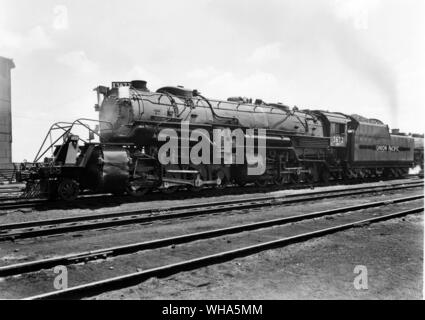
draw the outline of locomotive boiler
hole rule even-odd
[[[204,187],[222,188],[230,184],[244,185],[253,182],[259,187],[265,187],[270,184],[281,185],[309,182],[350,179],[364,179],[382,177],[402,177],[414,163],[414,138],[391,134],[387,125],[378,120],[320,110],[302,110],[279,103],[272,103],[240,97],[230,97],[227,101],[208,99],[199,92],[182,87],[163,87],[153,92],[148,89],[146,81],[136,80],[129,82],[113,82],[111,87],[99,86],[95,89],[99,100],[94,109],[99,112],[98,127],[95,131],[82,119],[70,124],[55,124],[51,129],[62,129],[63,133],[54,143],[53,155],[29,170],[23,170],[20,176],[31,185],[37,184],[43,194],[68,200],[74,199],[83,189],[98,192],[127,193],[140,196],[154,189],[169,193],[181,188],[197,191]],[[171,135],[164,139],[164,133],[174,132],[179,149],[175,156],[177,161],[166,163],[161,162],[161,149],[175,137]],[[88,130],[91,137],[98,136],[98,142],[86,141],[71,132],[75,126],[82,126]],[[203,162],[195,161],[189,156],[202,139],[203,144],[202,155]],[[240,158],[238,151],[250,138],[256,148],[254,153],[243,153]],[[262,164],[261,174],[250,174],[250,168]],[[34,162],[39,162],[49,147],[40,150]],[[212,158],[218,151],[226,161],[216,162]],[[222,136],[218,142],[213,139],[217,131],[230,133]]]

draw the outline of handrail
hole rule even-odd
[[[113,128],[112,122],[99,120],[84,118],[80,118],[72,122],[57,122],[51,125],[34,159],[34,163],[38,162],[47,152],[50,148],[51,150],[55,144],[63,137],[71,132],[72,128],[76,125],[82,126],[99,137],[101,136],[82,121],[102,123],[108,124]],[[46,143],[48,137],[51,136],[52,131],[56,130],[60,129],[64,131],[55,141],[50,143],[49,146],[43,149]],[[87,143],[87,141],[79,137],[77,138],[83,142],[83,143]],[[60,148],[64,147],[62,144]]]

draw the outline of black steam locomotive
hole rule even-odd
[[[207,99],[196,90],[190,90],[183,87],[163,87],[154,92],[148,90],[145,81],[138,80],[129,82],[113,82],[111,87],[100,86],[96,88],[98,103],[95,107],[99,114],[99,120],[80,119],[72,123],[57,123],[53,125],[37,155],[33,166],[23,167],[20,173],[21,180],[26,181],[29,188],[36,186],[45,195],[71,201],[83,190],[140,196],[156,188],[168,194],[182,187],[196,192],[205,186],[220,188],[230,184],[244,185],[252,182],[261,188],[270,184],[281,185],[343,179],[395,178],[402,177],[419,161],[423,168],[423,136],[422,141],[422,157],[415,157],[415,139],[410,136],[391,133],[387,125],[376,119],[369,119],[359,116],[319,110],[300,110],[296,107],[291,108],[281,103],[267,103],[259,99],[254,101],[243,97],[233,97],[223,101]],[[72,132],[78,126],[89,130],[89,139],[85,140]],[[255,152],[237,154],[239,148],[249,141]],[[45,149],[46,143],[54,131],[63,133]],[[176,152],[171,149],[161,150],[167,144],[176,143],[178,147]],[[250,170],[261,164],[260,174],[250,174]],[[216,132],[228,132],[216,140]],[[91,128],[88,121],[96,121],[96,128]],[[49,150],[53,150],[51,157],[43,158]],[[213,161],[215,155],[221,155],[221,161]],[[193,159],[192,154],[196,154],[198,161]]]

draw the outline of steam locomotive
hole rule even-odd
[[[146,81],[137,80],[129,82],[113,82],[111,87],[99,86],[95,89],[98,101],[94,109],[99,112],[99,120],[79,119],[72,123],[56,123],[50,129],[34,161],[35,165],[22,168],[19,177],[31,187],[37,186],[40,192],[52,198],[58,197],[64,200],[74,200],[83,190],[140,196],[154,189],[169,193],[181,188],[197,191],[205,187],[222,188],[230,184],[244,185],[253,182],[259,187],[265,187],[270,184],[281,185],[336,180],[403,177],[419,160],[423,168],[423,135],[422,140],[422,157],[415,157],[415,138],[390,131],[387,125],[376,119],[369,119],[359,116],[319,110],[302,110],[279,103],[272,103],[240,97],[231,97],[226,101],[207,99],[200,92],[182,87],[163,87],[153,92],[148,89]],[[248,141],[256,148],[255,153],[244,153],[236,160],[238,148]],[[202,158],[207,161],[194,161],[190,155],[202,139]],[[89,131],[89,139],[85,140],[72,132],[78,126]],[[178,144],[178,152],[160,150],[172,140]],[[46,147],[52,132],[61,131],[60,137]],[[218,142],[212,139],[217,129],[230,134],[220,136]],[[261,164],[262,168],[260,174],[249,174],[250,169]],[[222,161],[213,161],[213,155],[222,155]],[[160,161],[162,157],[170,160],[172,155],[176,161]],[[49,150],[53,150],[52,156],[43,158]],[[95,129],[90,126],[89,121],[96,123]]]

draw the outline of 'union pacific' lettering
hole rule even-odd
[[[384,151],[393,152],[399,152],[399,146],[383,145],[377,145],[376,147],[376,151],[381,152],[386,152]]]

